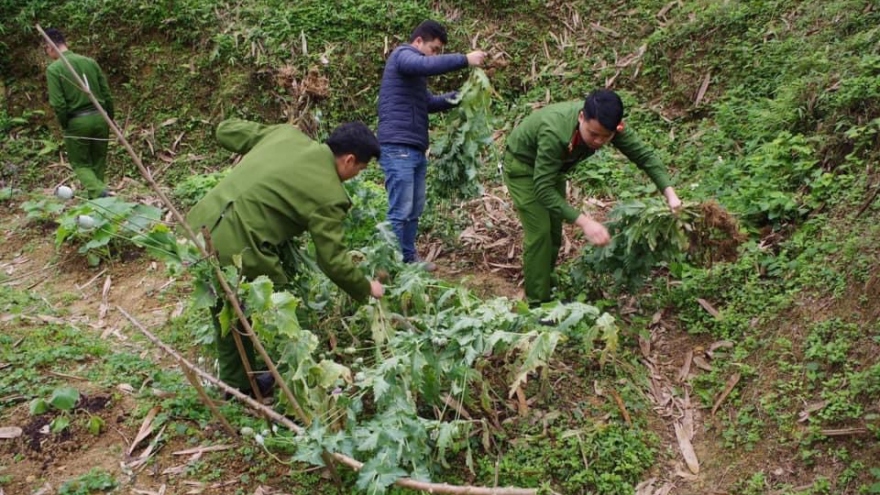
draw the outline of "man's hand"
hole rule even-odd
[[[478,66],[476,67],[482,66],[484,61],[487,56],[486,52],[480,50],[476,50],[471,52],[466,55],[468,62],[469,66]]]
[[[377,299],[382,298],[384,294],[384,287],[379,281],[375,280],[371,280],[370,283],[371,289],[370,287],[371,296]]]
[[[676,213],[681,209],[682,204],[675,191],[673,187],[669,186],[663,192],[665,197],[666,197],[669,208],[674,212],[672,213]]]
[[[610,235],[605,226],[584,214],[582,214],[576,219],[575,224],[581,228],[586,238],[592,245],[603,246],[610,242]]]

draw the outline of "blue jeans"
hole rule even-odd
[[[385,176],[385,187],[388,194],[389,207],[387,217],[398,239],[405,263],[418,260],[415,246],[419,219],[424,210],[426,198],[426,182],[427,160],[425,153],[416,148],[404,145],[388,144],[381,146],[380,164]]]

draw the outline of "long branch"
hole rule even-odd
[[[125,311],[121,306],[117,306],[118,311],[124,316],[149,340],[176,360],[180,366],[188,368],[190,372],[211,383],[223,391],[231,394],[253,410],[264,415],[277,424],[286,427],[298,435],[303,435],[305,430],[286,417],[233,388],[194,365],[148,330],[135,318]],[[511,487],[499,488],[494,488],[470,486],[458,486],[420,481],[409,478],[400,478],[394,483],[399,486],[430,493],[457,495],[537,495],[537,490]],[[338,462],[356,471],[362,469],[364,463],[340,453],[332,453],[331,456]]]

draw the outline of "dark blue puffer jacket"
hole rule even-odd
[[[427,76],[437,75],[468,67],[468,63],[465,54],[452,54],[429,56],[424,55],[411,45],[405,44],[395,49],[387,60],[379,93],[378,115],[379,119],[378,138],[380,144],[401,144],[411,146],[423,151],[428,149],[428,114],[449,109],[454,106],[447,101],[455,96],[454,92],[436,96],[431,94],[427,88]]]

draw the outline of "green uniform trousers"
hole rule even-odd
[[[523,263],[524,283],[526,298],[531,305],[550,301],[554,277],[553,273],[562,241],[562,214],[552,212],[540,203],[534,192],[534,182],[531,176],[510,177],[505,169],[504,179],[524,230],[523,253]],[[556,185],[557,190],[565,197],[565,179],[561,176]],[[504,161],[514,160],[508,153]]]
[[[92,114],[73,118],[69,122],[65,131],[65,143],[70,163],[82,186],[90,199],[98,197],[107,189],[104,181],[109,131],[108,125],[100,114]]]
[[[241,324],[233,313],[231,317],[230,331],[225,336],[221,336],[221,326],[218,318],[224,305],[224,300],[220,299],[211,312],[215,333],[215,341],[218,355],[219,373],[220,380],[233,387],[243,391],[251,389],[247,374],[233,336],[233,332],[240,332],[241,341],[252,371],[256,371],[255,352],[253,344],[250,338],[240,331]]]

